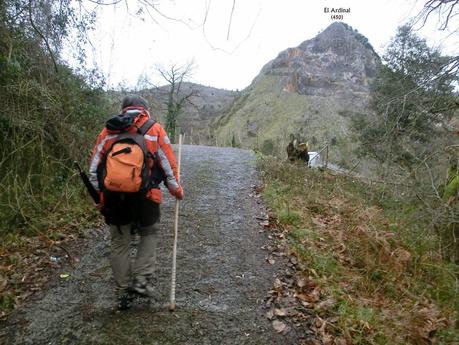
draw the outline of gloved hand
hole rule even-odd
[[[180,185],[176,190],[169,189],[170,193],[174,196],[179,200],[182,200],[184,196],[183,188]]]

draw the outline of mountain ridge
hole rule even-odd
[[[268,154],[285,155],[284,149],[291,133],[311,143],[314,149],[332,142],[336,147],[332,152],[332,159],[339,162],[352,156],[355,145],[350,124],[352,116],[368,113],[370,85],[376,74],[380,59],[366,38],[348,25],[339,21],[330,25],[316,36],[303,42],[296,47],[285,49],[265,65],[251,83],[239,96],[228,110],[214,123],[217,141],[221,145],[235,143],[242,147],[259,149]]]
[[[215,142],[211,126],[213,121],[220,116],[239,94],[239,92],[190,82],[183,82],[181,86],[179,95],[183,96],[195,91],[196,95],[190,98],[190,102],[185,102],[183,111],[179,116],[177,120],[177,131],[185,133],[185,142],[191,144],[213,145]],[[141,94],[149,101],[151,110],[160,122],[164,124],[167,110],[166,104],[168,99],[169,85],[163,85],[153,89],[142,90]]]

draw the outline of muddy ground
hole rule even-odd
[[[0,342],[7,344],[238,344],[298,344],[300,335],[293,328],[286,334],[276,333],[266,315],[265,299],[276,277],[283,272],[284,263],[278,260],[273,265],[267,262],[268,253],[261,248],[270,242],[256,218],[263,214],[262,207],[252,195],[253,187],[259,183],[255,167],[255,158],[251,152],[237,149],[193,146],[184,145],[182,155],[182,176],[186,199],[181,204],[177,266],[177,307],[174,313],[168,310],[170,287],[174,200],[167,195],[162,208],[161,229],[156,281],[158,296],[155,300],[137,301],[130,310],[122,312],[115,310],[116,302],[109,264],[108,231],[93,231],[88,245],[78,253],[71,253],[80,259],[74,270],[64,265],[61,273],[69,273],[69,278],[59,278],[42,294],[12,314],[7,322],[0,325]]]

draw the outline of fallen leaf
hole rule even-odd
[[[281,309],[277,308],[275,308],[274,311],[274,315],[279,316],[287,316],[288,313],[286,309],[282,308]]]
[[[286,324],[278,320],[274,320],[272,323],[273,328],[274,328],[277,333],[281,333],[281,332],[285,331],[286,327],[287,327]]]
[[[270,221],[266,220],[258,223],[260,224],[258,225],[265,227],[265,228],[269,227],[269,222]]]
[[[274,282],[274,288],[276,289],[280,289],[282,287],[282,283],[280,279],[278,278],[276,278]]]
[[[318,301],[320,297],[320,289],[319,287],[315,287],[309,294],[309,295],[311,299],[311,301]]]
[[[267,258],[268,263],[272,265],[276,262],[275,261],[271,256]]]
[[[336,302],[331,298],[329,298],[320,302],[316,305],[317,309],[325,309],[325,310],[330,308]]]
[[[306,286],[307,282],[305,278],[304,277],[301,277],[297,278],[297,279],[296,283],[299,288],[302,288]]]
[[[340,338],[335,338],[334,340],[336,345],[347,345],[348,343],[344,338],[338,337]]]
[[[314,224],[320,227],[324,227],[326,226],[326,222],[322,219],[315,217],[314,217],[311,219],[313,223]]]
[[[305,301],[301,301],[301,303],[304,307],[309,308],[311,307],[311,303]]]
[[[295,295],[293,295],[301,301],[304,302],[308,302],[308,305],[310,300],[310,299],[308,295],[305,293],[295,293]]]
[[[315,287],[311,292],[305,293],[295,293],[295,295],[293,295],[301,301],[310,302],[317,302],[320,298],[320,289],[319,287]]]
[[[402,263],[408,263],[411,259],[412,256],[411,253],[403,249],[399,248],[396,249],[396,250],[391,253],[391,256],[395,257],[396,259]]]

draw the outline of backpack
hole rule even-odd
[[[135,132],[128,132],[127,129],[131,128],[134,120],[137,116],[139,112],[133,112],[130,114],[124,113],[113,117],[107,121],[106,128],[110,130],[116,130],[120,131],[116,138],[103,157],[100,165],[98,171],[99,184],[103,192],[130,193],[134,193],[145,194],[152,186],[152,176],[153,166],[157,166],[157,153],[153,154],[148,151],[144,136],[154,124],[155,120],[149,119]]]

